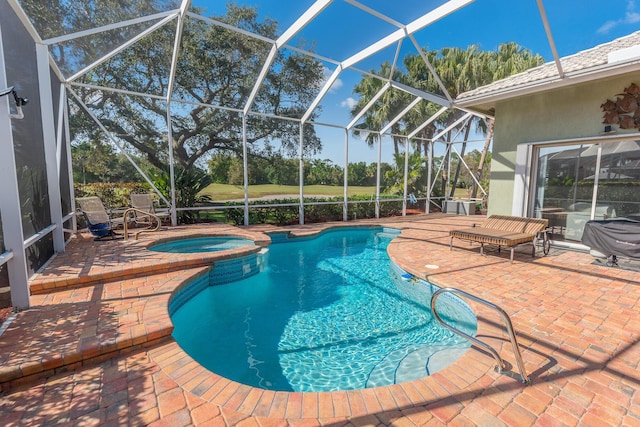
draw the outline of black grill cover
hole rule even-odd
[[[615,255],[625,258],[640,259],[640,221],[636,221],[627,219],[616,219],[612,220],[598,220],[588,221],[585,225],[584,232],[582,238],[582,243],[587,246],[598,251],[607,256]]]

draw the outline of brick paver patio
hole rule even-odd
[[[235,383],[199,367],[172,339],[167,304],[172,292],[218,259],[242,255],[259,248],[238,248],[225,253],[183,255],[152,253],[145,249],[152,241],[185,235],[235,235],[252,238],[262,245],[268,245],[270,226],[234,227],[216,224],[173,228],[142,236],[140,241],[95,241],[80,233],[32,282],[32,308],[17,314],[0,338],[0,425],[309,426],[411,426],[434,425],[524,426],[535,425],[640,426],[640,273],[597,266],[589,254],[553,249],[548,256],[531,258],[529,249],[517,250],[513,264],[509,264],[508,251],[479,256],[479,247],[458,241],[450,252],[448,230],[481,221],[483,217],[467,217],[433,214],[392,219],[286,227],[295,235],[315,233],[331,225],[381,224],[402,229],[402,234],[389,245],[389,254],[400,267],[437,285],[456,287],[500,305],[512,318],[531,383],[528,387],[519,382],[516,368],[501,374],[494,371],[494,359],[474,346],[450,366],[429,377],[392,386],[352,391],[316,393],[273,392]],[[504,358],[516,366],[512,350],[499,315],[469,301],[478,316],[478,337],[495,347]]]

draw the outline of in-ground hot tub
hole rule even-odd
[[[248,246],[255,246],[254,241],[240,237],[228,236],[217,236],[213,237],[197,237],[173,240],[150,246],[149,250],[158,252],[181,253],[216,252],[220,251]]]

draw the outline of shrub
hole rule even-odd
[[[199,204],[209,202],[211,197],[199,194],[212,182],[211,176],[205,172],[195,167],[187,169],[177,166],[174,169],[175,194],[177,207],[194,207]],[[171,183],[169,170],[167,169],[153,175],[152,179],[157,188],[162,192],[167,199],[171,200]],[[191,223],[195,222],[198,216],[198,211],[180,211],[178,215],[180,223]]]
[[[100,198],[107,209],[116,209],[130,206],[130,195],[137,193],[148,193],[152,188],[146,183],[100,183],[82,184],[76,183],[74,186],[75,197],[78,198],[92,196],[96,196]]]

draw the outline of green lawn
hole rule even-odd
[[[244,191],[242,186],[215,183],[208,186],[201,194],[208,195],[214,200],[244,199]],[[249,185],[249,198],[255,198],[267,196],[288,195],[297,195],[299,192],[299,186],[289,186],[269,184],[262,185]],[[311,185],[304,187],[304,193],[308,195],[340,196],[343,195],[343,186]],[[361,187],[355,186],[349,186],[348,191],[349,196],[358,195],[374,195],[376,190],[374,186]]]
[[[234,185],[214,183],[208,186],[201,194],[208,195],[214,200],[223,200],[244,199],[244,194],[243,187]],[[289,186],[270,184],[265,184],[261,185],[249,185],[249,198],[257,198],[267,196],[292,195],[297,195],[299,192],[299,186]],[[304,194],[310,196],[316,195],[331,196],[343,196],[343,186],[314,185],[304,186]],[[375,195],[375,186],[351,186],[347,188],[349,196],[360,195],[367,195],[371,196]],[[468,194],[466,189],[460,188],[456,188],[454,199],[468,199]]]

